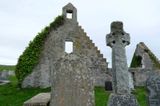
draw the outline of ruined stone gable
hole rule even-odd
[[[137,86],[145,86],[146,84],[147,77],[148,79],[152,74],[156,74],[155,73],[159,75],[160,71],[160,63],[158,59],[146,45],[142,42],[141,42],[138,44],[137,45],[133,58],[132,57],[131,68],[129,70],[132,74],[133,79],[134,81],[134,85]]]
[[[108,66],[106,60],[92,41],[87,35],[84,31],[84,30],[79,24],[77,21],[77,11],[75,7],[70,3],[64,7],[63,8],[63,12],[62,14],[65,20],[63,25],[58,28],[55,30],[51,30],[45,41],[43,50],[41,52],[41,57],[39,62],[34,68],[31,74],[30,74],[25,78],[24,79],[22,83],[22,87],[49,87],[50,85],[50,71],[57,71],[55,70],[50,70],[51,68],[50,69],[51,66],[54,67],[54,62],[62,56],[65,52],[65,42],[67,42],[69,41],[73,43],[73,52],[74,54],[83,55],[87,57],[88,59],[92,61],[90,67],[94,73],[95,85],[100,86],[104,86],[105,81],[110,80],[111,80],[111,76],[107,74],[106,74]],[[68,16],[69,13],[71,16],[72,17],[68,18],[67,14]]]
[[[131,66],[132,68],[136,68],[140,67],[138,68],[153,69],[160,69],[160,63],[158,59],[146,45],[142,42],[141,42],[138,44],[137,45],[134,55],[132,59]]]

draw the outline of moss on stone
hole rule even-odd
[[[51,30],[55,30],[59,27],[64,24],[64,17],[62,16],[57,16],[59,17],[55,18],[55,21],[50,24],[50,25],[46,27],[39,33],[37,35],[33,40],[34,41],[30,41],[28,48],[27,46],[26,48],[20,57],[19,56],[18,62],[16,66],[15,72],[16,70],[16,76],[18,79],[19,84],[21,87],[21,84],[24,78],[33,71],[34,67],[39,63],[40,55],[41,57],[41,52],[43,49],[45,40],[49,34]]]
[[[141,63],[142,57],[140,56],[136,56],[135,53],[132,59],[132,61],[130,67],[132,68],[141,67],[142,64]]]
[[[154,67],[154,68],[159,69],[160,69],[160,63],[154,54],[149,50],[148,51],[148,55],[149,55],[151,60],[152,60]]]

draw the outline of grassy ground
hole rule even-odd
[[[7,70],[15,70],[15,66],[11,65],[0,65],[0,71]]]
[[[147,89],[144,87],[136,87],[136,89],[133,93],[136,97],[138,101],[138,102],[140,105],[141,106],[148,106],[147,103],[148,105],[147,98]]]
[[[96,106],[106,106],[106,104],[108,100],[109,94],[111,93],[104,91],[106,90],[102,87],[96,87],[95,90],[95,100]]]
[[[23,103],[23,102],[35,95],[40,92],[47,92],[51,90],[49,89],[21,89],[17,88],[17,79],[14,77],[10,77],[10,81],[11,79],[12,83],[6,85],[0,86],[0,106],[24,106],[22,105]]]
[[[32,89],[34,88],[30,89],[21,89],[17,88],[17,79],[14,77],[10,77],[11,83],[6,85],[0,86],[0,106],[22,106],[23,102],[27,100],[37,94],[41,92],[49,92],[50,90],[50,88],[44,89],[38,89],[40,88]],[[106,106],[106,104],[108,100],[109,95],[110,93],[105,91],[103,87],[96,87],[95,90],[95,98],[96,106]],[[137,98],[139,103],[140,103],[140,106],[147,106],[146,103],[147,103],[146,100],[146,92],[145,88],[136,88],[136,89],[133,93],[135,94]]]

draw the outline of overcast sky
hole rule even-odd
[[[62,7],[70,2],[77,8],[78,12],[78,22],[84,29],[96,45],[101,51],[107,59],[110,64],[111,60],[111,49],[105,45],[105,37],[110,31],[110,23],[113,21],[123,21],[124,26],[124,30],[128,33],[130,33],[131,39],[131,44],[126,48],[128,61],[128,64],[130,64],[131,59],[135,50],[136,44],[140,42],[144,42],[155,54],[160,59],[160,1],[158,0],[0,0],[0,64],[13,65],[17,63],[18,58],[22,53],[28,44],[36,35],[39,32],[47,25],[54,20],[54,18],[62,13]]]

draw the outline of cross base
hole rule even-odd
[[[112,93],[109,98],[108,105],[106,106],[139,106],[139,105],[134,95],[130,94],[122,94],[124,95],[114,94]]]

